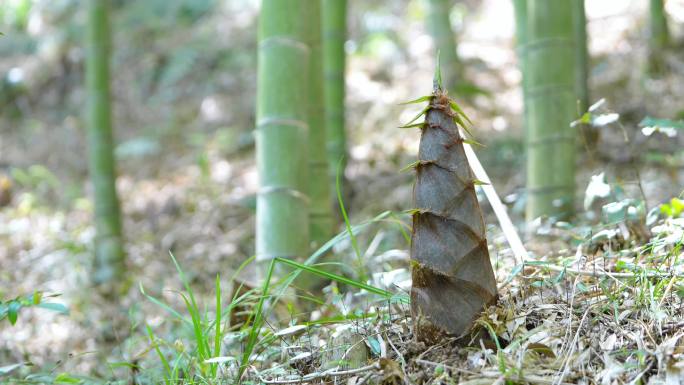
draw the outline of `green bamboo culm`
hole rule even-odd
[[[517,52],[520,59],[524,59],[524,57],[522,49],[526,43],[527,39],[527,0],[513,0],[514,12],[515,19],[516,47]]]
[[[308,106],[310,49],[308,43],[306,22],[310,5],[308,0],[263,0],[259,24],[256,123],[256,159],[260,187],[257,198],[256,227],[256,257],[264,266],[275,257],[293,258],[302,257],[309,254],[309,198],[307,194],[309,113]]]
[[[585,0],[573,0],[574,8],[574,13],[576,53],[575,57],[576,59],[576,89],[578,100],[579,113],[585,113],[589,106],[589,91],[588,87],[589,69],[589,60],[586,24]]]
[[[325,121],[327,137],[328,163],[330,186],[334,189],[339,162],[342,158],[342,171],[346,168],[347,148],[347,138],[345,126],[345,78],[346,58],[344,45],[346,37],[347,0],[323,0],[322,15],[323,41],[323,64],[325,85],[324,89],[325,115]]]
[[[575,67],[576,73],[576,86],[575,90],[577,95],[576,111],[578,115],[584,114],[588,109],[590,105],[589,80],[589,59],[588,47],[587,24],[585,6],[585,0],[573,0],[574,9],[573,20],[574,20],[575,42],[576,52],[575,57],[576,63]],[[583,144],[589,149],[593,149],[597,144],[599,137],[599,131],[595,128],[583,123],[580,127]]]
[[[433,39],[436,50],[439,51],[440,61],[440,65],[442,72],[444,85],[447,90],[453,93],[458,84],[460,75],[460,67],[457,52],[456,42],[450,21],[450,17],[453,0],[428,0],[428,7],[427,28]]]
[[[664,7],[664,0],[650,0],[649,21],[649,51],[648,71],[652,74],[656,74],[663,71],[664,64],[663,53],[669,43],[669,36],[667,19]]]
[[[96,233],[94,245],[95,257],[93,279],[94,283],[102,288],[104,293],[115,293],[115,289],[120,287],[124,273],[125,256],[123,247],[120,208],[116,190],[116,181],[115,162],[113,152],[114,145],[112,129],[110,87],[110,71],[109,64],[111,41],[109,18],[109,0],[88,0],[86,79],[87,96],[88,154],[90,176],[94,190],[95,220]]]
[[[309,216],[310,224],[310,237],[314,251],[332,237],[333,228],[331,190],[328,181],[329,172],[326,136],[323,66],[323,49],[321,39],[321,26],[322,22],[321,7],[321,0],[309,0],[307,3],[309,7],[308,12],[310,13],[306,23],[309,29],[307,35],[310,48],[309,85],[309,101],[308,105],[309,127],[309,167],[308,190],[311,201]]]
[[[527,67],[522,71],[525,75],[524,94],[526,114],[527,180],[527,199],[526,216],[528,220],[544,215],[564,218],[572,214],[574,206],[575,145],[576,139],[575,129],[570,127],[570,123],[576,118],[575,48],[573,26],[572,10],[574,6],[570,0],[527,0],[527,40],[522,50],[525,57],[523,64]]]
[[[514,12],[515,19],[516,47],[517,54],[521,76],[521,83],[523,91],[523,96],[526,88],[525,83],[527,76],[524,74],[526,69],[524,49],[527,41],[527,0],[513,0]],[[527,118],[527,107],[525,103],[523,107],[523,113],[522,124],[523,130],[525,130]]]

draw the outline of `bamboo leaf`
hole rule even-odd
[[[405,210],[404,212],[407,214],[412,216],[412,215],[425,213],[426,211],[425,209],[417,208],[412,208],[414,209]]]
[[[463,143],[468,144],[473,146],[486,147],[485,145],[478,142],[473,139],[463,139]]]
[[[401,103],[398,105],[406,105],[420,103],[428,101],[429,102],[433,97],[433,95],[425,95],[427,96],[422,96],[416,99],[406,102]]]
[[[441,54],[439,48],[437,51],[437,55],[435,72],[433,82],[433,87],[435,91],[439,90],[443,90],[443,85],[441,73],[441,67],[440,58]]]
[[[401,169],[400,168],[400,172],[405,172],[414,168],[419,164],[420,164],[420,161],[418,160],[415,161],[406,166]]]
[[[11,325],[15,325],[17,321],[19,311],[22,306],[20,302],[15,300],[11,300],[13,301],[10,301],[7,307],[7,317]]]
[[[506,284],[510,282],[523,271],[524,265],[525,264],[519,264],[515,266],[514,266],[506,280],[505,279],[504,284]]]
[[[44,302],[36,305],[37,307],[50,310],[62,314],[66,315],[69,314],[69,309],[64,305],[60,303],[48,302]]]
[[[470,130],[467,125],[465,125],[461,119],[457,117],[454,117],[454,121],[461,127],[466,135],[467,135],[471,140],[474,136]]]
[[[428,106],[424,108],[416,115],[416,116],[403,126],[405,127],[410,125],[413,123],[422,116],[426,114],[430,107]]]
[[[7,374],[27,364],[23,362],[21,363],[12,364],[0,367],[0,376]]]
[[[400,128],[421,128],[424,126],[425,122],[419,122],[417,123],[409,124],[397,127]]]
[[[471,126],[472,124],[472,122],[464,112],[461,108],[455,101],[451,100],[450,100],[449,104],[452,109],[453,110],[459,115],[463,117]]]

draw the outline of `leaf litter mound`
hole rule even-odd
[[[623,233],[632,240],[594,237],[576,246],[577,230],[560,224],[552,226],[553,232],[534,238],[556,246],[562,243],[568,247],[558,252],[551,251],[517,266],[509,250],[499,250],[497,260],[498,302],[485,310],[476,322],[474,330],[479,330],[465,346],[455,338],[446,338],[435,344],[418,342],[409,310],[405,304],[374,300],[364,293],[349,293],[331,297],[329,306],[347,310],[346,315],[335,322],[294,323],[302,326],[270,324],[262,330],[262,335],[276,336],[254,356],[246,377],[259,383],[418,384],[486,384],[497,383],[546,384],[679,383],[684,380],[683,357],[684,352],[682,298],[684,291],[682,284],[681,243],[684,236],[684,219],[669,216],[653,222],[649,238],[637,239],[635,233]],[[399,292],[407,290],[409,274],[404,266],[392,271],[375,275],[374,284]],[[395,253],[395,265],[408,266],[408,253]],[[616,233],[620,233],[619,224],[615,224]]]

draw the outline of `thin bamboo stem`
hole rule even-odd
[[[664,0],[650,0],[649,15],[649,54],[648,69],[651,74],[656,74],[662,71],[664,66],[663,57],[663,52],[667,47],[669,43],[669,36],[667,19],[664,7]]]
[[[308,113],[309,117],[309,177],[308,190],[311,201],[309,216],[310,226],[310,235],[312,246],[314,250],[324,244],[331,236],[333,231],[332,206],[330,187],[328,180],[328,161],[326,147],[326,124],[324,105],[323,52],[321,40],[321,0],[308,0],[309,16],[307,22],[309,28],[308,39],[310,48],[309,97]]]
[[[325,121],[327,137],[328,163],[330,186],[335,186],[336,176],[339,163],[342,159],[342,172],[346,166],[347,149],[345,123],[345,76],[346,58],[344,46],[346,37],[347,0],[323,0],[322,15],[323,41],[323,62],[325,86],[324,90],[325,112]]]
[[[575,8],[574,20],[575,24],[576,62],[576,90],[579,103],[579,109],[580,113],[586,112],[589,106],[589,91],[588,87],[589,71],[589,60],[587,34],[586,25],[585,0],[573,0]]]
[[[88,122],[88,156],[90,175],[94,190],[95,218],[96,235],[94,244],[95,254],[93,281],[102,288],[103,292],[114,293],[114,289],[121,286],[125,269],[125,257],[122,239],[122,229],[119,202],[116,191],[116,174],[113,150],[114,144],[112,129],[110,87],[110,73],[109,62],[111,42],[109,18],[109,0],[88,0],[88,7],[86,77]]]
[[[453,93],[458,85],[460,76],[460,66],[458,58],[456,42],[452,28],[450,18],[452,0],[429,0],[428,8],[427,27],[433,39],[435,47],[440,52],[440,66],[442,71],[444,84],[446,89]]]

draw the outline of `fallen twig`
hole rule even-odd
[[[441,363],[434,362],[422,359],[416,359],[415,362],[422,365],[425,365],[433,367],[441,367],[445,369],[449,370],[453,372],[460,372],[473,375],[477,375],[478,373],[465,369],[459,368]]]
[[[463,143],[466,156],[474,173],[476,178],[485,183],[487,183],[479,186],[482,190],[487,198],[500,224],[502,231],[514,254],[517,264],[523,263],[528,257],[528,253],[521,240],[507,212],[483,167],[469,143]]]
[[[635,278],[639,277],[650,278],[684,278],[684,275],[680,274],[664,273],[649,272],[635,273],[611,272],[600,270],[584,270],[575,268],[553,265],[525,265],[526,268],[547,269],[553,271],[560,272],[565,271],[566,273],[580,275],[584,276],[599,277],[624,278]]]
[[[340,371],[332,369],[330,370],[318,373],[312,373],[298,378],[283,380],[270,380],[263,378],[259,372],[253,367],[251,367],[252,370],[262,383],[267,384],[299,384],[304,382],[311,381],[328,377],[332,377],[356,374],[372,370],[379,370],[380,366],[378,362],[358,368]]]

